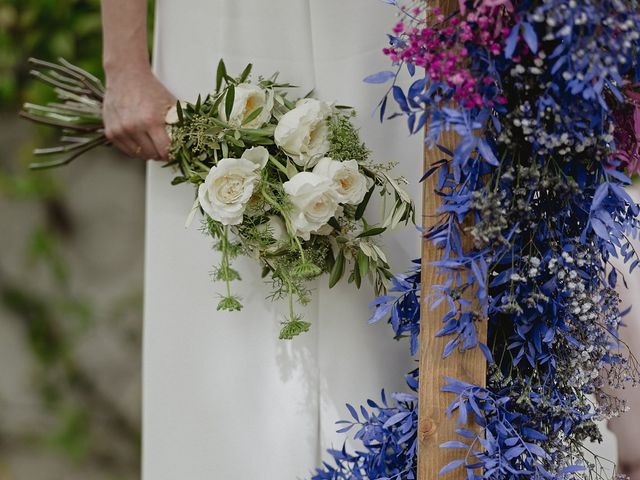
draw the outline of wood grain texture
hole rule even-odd
[[[430,302],[424,300],[431,292],[432,285],[442,284],[442,279],[429,263],[440,258],[442,252],[433,246],[429,240],[422,240],[422,291],[420,351],[418,454],[418,480],[466,480],[466,472],[462,467],[443,475],[439,475],[440,468],[465,454],[461,449],[442,449],[438,445],[450,440],[461,440],[455,432],[456,427],[455,418],[448,419],[444,412],[453,399],[453,395],[440,391],[447,376],[471,383],[485,385],[486,381],[486,360],[478,348],[462,353],[456,351],[444,360],[442,354],[445,345],[452,337],[435,338],[435,334],[442,328],[442,319],[448,308],[445,301],[432,311]],[[440,205],[440,197],[433,193],[436,188],[437,174],[423,182],[423,212],[422,225],[427,228],[433,225],[437,210]],[[443,154],[437,149],[424,149],[424,164],[425,170],[434,162],[443,158]],[[457,1],[436,0],[432,4],[439,5],[445,14],[457,9]],[[456,136],[452,133],[445,133],[439,143],[453,151],[456,143]],[[486,342],[486,321],[478,324],[480,341]],[[467,248],[471,247],[470,238],[463,238],[463,245]],[[473,299],[474,291],[468,291],[469,298]]]

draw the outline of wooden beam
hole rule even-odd
[[[453,399],[452,395],[441,391],[446,376],[474,384],[486,385],[486,361],[479,348],[462,353],[456,351],[444,360],[442,356],[444,346],[452,337],[435,338],[435,334],[442,328],[442,318],[449,309],[445,301],[438,307],[432,310],[429,301],[424,300],[431,292],[431,286],[443,283],[435,268],[430,265],[432,261],[440,259],[442,252],[428,240],[422,240],[422,291],[420,349],[418,467],[418,480],[466,480],[466,470],[460,468],[441,476],[438,471],[450,462],[460,458],[462,451],[457,449],[441,449],[439,445],[450,440],[462,440],[455,432],[456,427],[455,420],[447,418],[445,411]],[[434,194],[438,175],[434,175],[423,183],[423,226],[427,228],[433,225],[437,211],[440,205],[440,197]],[[425,170],[444,156],[438,149],[424,149],[424,166]],[[434,4],[439,6],[445,14],[453,12],[458,6],[458,1],[435,0]],[[445,147],[453,151],[457,142],[455,134],[447,132],[439,142]],[[486,342],[486,321],[478,325],[480,341]],[[462,244],[468,249],[473,245],[467,235]],[[475,294],[467,291],[468,298],[472,299]]]

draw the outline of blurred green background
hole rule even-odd
[[[144,164],[105,149],[80,159],[66,169],[50,172],[30,172],[31,150],[50,141],[50,132],[27,124],[16,116],[22,101],[44,102],[48,91],[29,79],[27,60],[31,56],[49,60],[63,57],[95,74],[101,75],[101,33],[99,0],[0,0],[0,259],[0,480],[56,480],[139,479],[140,449],[140,357],[144,215]]]

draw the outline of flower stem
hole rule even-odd
[[[293,321],[295,318],[294,306],[293,295],[293,289],[290,281],[287,281],[288,289],[288,297],[289,311],[290,319]]]
[[[274,156],[270,155],[269,156],[269,160],[283,173],[288,176],[287,170],[286,169]]]
[[[222,266],[226,285],[227,295],[229,297],[231,297],[230,277],[229,272],[230,262],[229,264],[228,241],[228,227],[226,224],[223,231],[222,246],[222,252],[223,256],[222,261]]]
[[[300,242],[291,223],[290,219],[286,213],[282,211],[281,207],[275,199],[273,199],[263,186],[261,192],[264,199],[281,214],[285,221],[286,228],[288,233],[295,243],[300,253],[302,262],[305,263],[305,256],[304,251]]]

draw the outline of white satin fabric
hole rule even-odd
[[[345,282],[330,291],[322,278],[304,315],[313,323],[311,331],[288,343],[276,339],[286,306],[265,300],[269,290],[260,278],[260,270],[253,260],[238,258],[236,265],[244,279],[233,286],[243,297],[244,309],[239,313],[217,312],[217,293],[223,286],[212,283],[208,273],[218,259],[209,239],[200,232],[196,221],[188,230],[183,226],[193,201],[192,187],[170,187],[171,172],[157,163],[148,164],[144,358],[144,400],[143,479],[148,480],[290,480],[307,477],[329,446],[341,447],[342,437],[335,435],[335,421],[346,417],[344,402],[359,403],[370,397],[378,398],[380,389],[404,389],[403,375],[413,367],[406,342],[395,343],[388,325],[367,326],[368,303],[374,296],[368,287],[359,291]],[[155,71],[177,97],[190,101],[214,88],[216,63],[223,56],[230,73],[238,73],[250,61],[256,74],[269,75],[279,70],[282,80],[300,85],[302,94],[314,87],[318,97],[357,107],[362,136],[379,161],[399,160],[398,172],[413,181],[408,191],[420,199],[417,179],[421,173],[421,142],[418,136],[409,138],[404,123],[397,121],[381,125],[372,113],[385,88],[362,84],[363,77],[389,66],[380,51],[386,42],[385,33],[394,23],[394,9],[378,0],[158,0]],[[403,271],[419,253],[419,235],[409,226],[401,232],[386,236],[385,243],[394,271]]]

